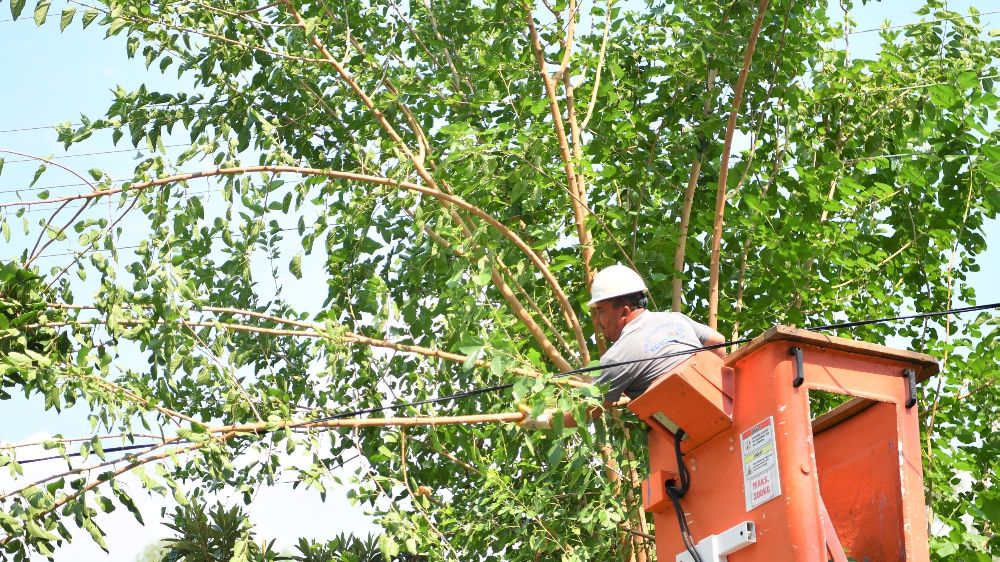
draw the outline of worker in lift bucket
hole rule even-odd
[[[639,274],[630,268],[620,265],[613,265],[597,273],[593,280],[589,304],[593,307],[595,323],[607,341],[613,343],[600,359],[602,373],[593,383],[609,387],[604,398],[604,408],[612,407],[624,395],[634,399],[643,394],[657,378],[667,373],[690,356],[686,354],[670,356],[684,351],[723,343],[726,339],[719,332],[680,313],[674,312],[656,312],[647,310],[646,286]],[[526,406],[520,405],[526,417],[519,425],[527,429],[546,429],[551,427],[552,416],[556,410],[551,408],[533,418]],[[576,422],[571,413],[564,413],[565,427],[576,427]],[[595,408],[589,412],[591,419],[600,415],[603,409]],[[724,358],[725,352],[721,347],[712,351]],[[624,365],[604,366],[636,360],[640,361]]]

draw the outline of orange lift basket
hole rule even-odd
[[[654,516],[658,561],[694,562],[693,548],[703,562],[847,561],[847,556],[859,562],[929,561],[915,384],[938,372],[937,361],[929,356],[777,325],[724,360],[709,352],[698,353],[658,380],[628,407],[649,426],[650,477],[643,483],[644,506]],[[848,396],[853,398],[813,420],[810,415],[810,397],[822,392]],[[679,434],[683,463],[679,463],[674,437]],[[681,491],[683,476],[689,476],[689,488]],[[687,545],[680,523],[689,529]],[[683,496],[673,502],[670,490]]]

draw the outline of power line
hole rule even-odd
[[[228,103],[230,99],[221,99],[217,101],[178,102],[170,103],[169,102],[145,105],[146,108],[166,108],[172,106],[196,106],[212,104],[222,106]],[[58,123],[58,124],[35,126],[13,128],[0,130],[0,134],[9,133],[15,133],[54,129],[66,123]],[[68,125],[73,127],[83,125],[81,122],[72,122]],[[130,124],[135,122],[124,120],[121,124]]]
[[[40,256],[35,259],[46,259],[58,257],[73,256],[80,254],[81,258],[87,251],[73,251],[50,254]],[[131,250],[139,248],[139,244],[131,245],[117,246],[113,249],[116,251],[125,250]],[[279,233],[297,231],[297,227],[280,228],[275,232]],[[211,240],[217,240],[221,238],[223,234],[217,234],[207,238]],[[237,233],[232,235],[233,239],[244,240],[241,234]],[[11,261],[16,258],[10,257],[5,261]],[[271,234],[273,231],[267,231],[267,234]],[[97,248],[98,251],[103,250],[102,248]],[[306,230],[311,229],[308,226]]]
[[[110,453],[133,450],[140,449],[151,449],[161,444],[155,443],[151,443],[149,444],[140,444],[117,447],[103,448],[103,453]],[[72,457],[82,456],[82,453],[70,453],[63,455],[58,455],[40,458],[28,459],[21,461],[13,461],[20,465]]]
[[[937,19],[890,26],[866,29],[848,32],[846,35],[852,35],[868,33],[878,31],[898,29],[906,28],[937,23],[945,21],[956,21],[975,17],[986,16],[1000,13],[1000,10],[993,10],[995,11],[981,12],[974,14],[961,15],[948,18],[941,18]]]
[[[43,164],[47,161],[59,159],[65,159],[89,156],[133,152],[145,152],[141,149],[135,148],[129,149],[119,149],[86,153],[75,154],[33,158],[27,158],[12,160],[5,160],[4,164],[11,164],[29,162],[38,162]],[[187,143],[177,143],[179,144],[164,145],[164,148],[173,148],[191,145]]]
[[[91,184],[80,182],[71,183],[23,188],[14,188],[7,186],[0,190],[0,194],[23,192],[35,192],[68,187],[79,187],[90,186]],[[114,180],[111,180],[111,185],[115,186],[131,180],[129,179],[118,179]]]
[[[944,21],[955,21],[977,17],[1000,14],[1000,10],[992,10],[994,11],[981,12],[974,14],[961,15],[948,18],[941,18],[937,19],[883,27],[871,28],[849,32],[845,35],[850,35],[861,34],[885,30],[900,29],[943,22]],[[50,125],[35,126],[6,129],[0,129],[0,134],[24,132],[52,129],[63,124],[54,124]],[[188,105],[205,105],[214,103],[220,105],[224,105],[227,101],[221,100],[217,102],[206,101],[183,104],[181,101],[176,104],[166,103],[149,105],[148,107],[166,107],[179,104]],[[0,23],[11,22],[15,20],[7,19],[5,20],[0,20]],[[947,83],[929,83],[928,85],[939,85]],[[71,123],[70,126],[77,126],[83,123]],[[993,78],[997,76],[984,76],[983,78]],[[910,88],[920,87],[922,85],[917,85]]]
[[[821,331],[834,330],[894,321],[923,318],[928,318],[940,316],[959,314],[969,312],[980,311],[1000,308],[1000,302],[996,303],[981,305],[977,305],[931,312],[876,319],[838,323],[804,329],[811,331]]]
[[[959,15],[953,17],[907,23],[891,26],[864,29],[849,32],[845,35],[854,35],[886,30],[898,29],[943,22],[944,21],[955,21],[996,14],[1000,12],[1000,10],[981,12],[975,14]],[[14,23],[18,21],[31,21],[26,17],[16,20],[12,18],[0,19],[0,23]],[[79,5],[87,7],[93,7],[79,2],[73,2]]]
[[[515,383],[507,383],[463,392],[432,399],[401,403],[346,412],[322,418],[315,421],[325,421],[345,418],[420,405],[445,402],[508,389],[513,387]],[[907,315],[824,325],[804,329],[812,332],[833,330],[903,320],[934,317],[1000,308],[1000,302],[996,303]],[[753,338],[745,338],[707,346],[697,347],[688,350],[639,359],[580,368],[556,374],[555,378],[560,378],[597,371],[603,369],[693,354],[698,352],[718,349],[734,345],[740,345],[751,342]]]
[[[36,214],[50,214],[54,212],[51,207],[26,210],[19,215],[15,212],[6,212],[0,211],[0,218],[5,218],[9,219]],[[219,190],[212,189],[200,191],[184,191],[178,199],[185,200],[194,196],[210,194],[215,194]],[[85,200],[80,204],[67,205],[61,209],[72,211],[87,206],[89,201],[95,201],[96,199]],[[128,200],[134,194],[130,192],[121,192],[110,195],[123,195],[117,202],[120,203]],[[89,207],[91,211],[103,212],[107,209],[98,205],[94,205]],[[116,200],[112,200],[107,202],[114,204]]]
[[[48,126],[25,127],[0,130],[0,134],[5,133],[15,133],[32,131],[53,129],[56,125],[46,125]],[[79,123],[74,123],[70,125],[79,125]]]
[[[71,183],[23,188],[15,188],[8,186],[3,186],[0,190],[0,194],[23,192],[35,192],[68,187],[77,187],[90,186],[91,184],[80,182],[75,183]],[[120,186],[124,183],[134,181],[134,178],[111,179],[111,185],[116,187]],[[284,185],[296,185],[301,183],[305,180],[284,180]]]

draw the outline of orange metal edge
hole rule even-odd
[[[814,345],[827,349],[834,349],[897,361],[916,368],[917,382],[921,382],[939,372],[939,365],[937,359],[929,355],[843,338],[827,335],[783,325],[776,325],[747,344],[738,348],[725,358],[725,365],[731,367],[767,344],[778,341],[787,341]]]

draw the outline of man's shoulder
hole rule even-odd
[[[636,320],[642,320],[636,327],[637,331],[645,329],[653,329],[664,324],[670,324],[688,320],[688,317],[683,314],[678,312],[662,311],[647,311]]]

